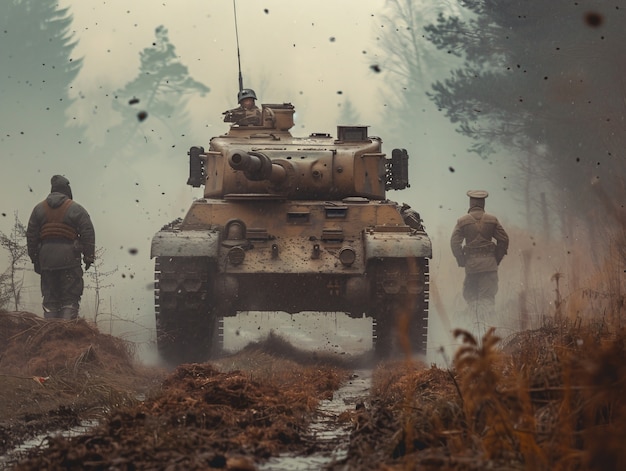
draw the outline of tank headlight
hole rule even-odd
[[[224,234],[224,239],[221,244],[228,247],[241,246],[247,246],[248,242],[246,238],[246,227],[242,220],[235,219],[228,222],[225,227]]]
[[[233,265],[239,265],[244,262],[245,254],[245,250],[241,246],[237,246],[231,248],[228,252],[227,256],[229,262]]]
[[[355,250],[351,247],[343,247],[339,253],[339,258],[342,264],[347,267],[351,266],[355,262],[356,258],[356,254]]]

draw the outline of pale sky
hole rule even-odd
[[[486,187],[495,194],[505,191],[494,202],[496,211],[511,204],[506,191],[506,171],[499,168],[497,155],[491,162],[482,161],[474,155],[468,158],[466,150],[470,142],[456,133],[453,126],[433,107],[421,123],[415,123],[416,131],[413,142],[390,142],[384,137],[389,134],[381,111],[385,105],[382,92],[399,85],[384,74],[374,72],[370,66],[384,62],[377,49],[377,37],[382,28],[385,0],[329,0],[289,2],[285,0],[236,0],[241,64],[245,87],[254,88],[261,103],[292,102],[296,107],[296,126],[292,131],[294,135],[307,135],[312,132],[335,132],[341,104],[348,98],[359,113],[362,123],[370,125],[372,134],[383,137],[385,151],[390,153],[393,147],[408,147],[412,156],[412,174],[419,174],[423,181],[413,181],[411,189],[389,196],[402,199],[418,209],[432,228],[442,224],[449,226],[466,206],[465,190]],[[79,0],[61,0],[61,5],[70,7],[78,43],[74,53],[85,60],[72,92],[88,98],[76,101],[74,113],[99,125],[91,127],[91,132],[103,132],[112,122],[103,101],[111,101],[102,91],[119,89],[136,76],[141,51],[153,43],[155,27],[162,25],[168,29],[170,39],[182,63],[187,66],[192,77],[210,87],[211,91],[203,98],[195,98],[190,105],[193,133],[209,137],[225,131],[220,112],[235,106],[238,77],[234,8],[232,0],[185,0],[164,2],[109,0],[98,2]],[[430,205],[418,203],[428,197]]]
[[[293,102],[301,113],[308,112],[307,132],[328,126],[339,111],[338,106],[346,97],[355,102],[364,119],[370,123],[376,120],[376,110],[381,104],[377,99],[380,82],[369,66],[379,62],[373,49],[378,17],[385,0],[326,0],[294,3],[283,0],[238,0],[236,4],[241,64],[245,87],[256,88],[260,102]],[[84,58],[84,64],[75,86],[75,92],[88,93],[95,85],[104,83],[113,88],[122,86],[136,75],[140,51],[152,44],[156,26],[163,25],[168,29],[170,38],[182,63],[188,67],[192,77],[210,87],[211,91],[199,107],[192,107],[198,122],[205,121],[234,105],[238,86],[237,53],[233,2],[229,0],[187,0],[166,2],[109,0],[102,2],[63,0],[61,4],[71,7],[78,44],[75,50],[76,56]]]

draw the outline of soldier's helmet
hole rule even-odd
[[[241,103],[242,100],[246,98],[252,98],[255,100],[257,100],[256,94],[255,94],[254,90],[250,89],[242,89],[238,94],[238,103]]]

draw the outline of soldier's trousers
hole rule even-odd
[[[497,271],[475,273],[466,275],[463,287],[463,294],[464,298],[468,304],[468,313],[469,318],[475,325],[473,330],[475,335],[481,337],[487,330],[489,322],[492,321],[495,315],[495,296],[498,290],[498,276]]]
[[[487,302],[495,302],[495,297],[498,290],[498,275],[497,271],[491,271],[487,272],[483,272],[466,274],[463,287],[463,294],[464,298],[468,303],[483,300]]]
[[[43,297],[43,302],[44,318],[74,319],[78,316],[80,300],[84,289],[83,272],[81,265],[76,267],[56,270],[41,270],[41,290]]]

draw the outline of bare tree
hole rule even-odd
[[[381,50],[380,70],[386,77],[384,94],[388,103],[392,105],[387,107],[388,121],[394,123],[392,133],[398,134],[394,138],[401,139],[405,136],[414,134],[416,126],[424,120],[424,110],[431,105],[427,96],[428,91],[438,75],[448,70],[459,61],[455,56],[442,57],[434,45],[425,38],[424,31],[425,26],[436,19],[438,14],[445,12],[458,11],[454,2],[447,0],[439,2],[421,3],[410,0],[386,0],[386,14],[382,15],[378,46]]]
[[[113,286],[113,284],[105,284],[104,280],[119,270],[117,267],[107,271],[103,271],[105,249],[101,247],[97,247],[95,253],[95,261],[92,267],[93,269],[84,274],[90,279],[91,283],[86,286],[87,289],[93,289],[95,293],[94,310],[94,323],[97,325],[100,312],[101,302],[101,291],[105,289]]]
[[[26,232],[26,228],[19,220],[17,212],[15,212],[15,219],[13,227],[9,235],[0,231],[0,247],[4,248],[8,253],[9,259],[9,266],[0,277],[0,306],[4,306],[13,301],[15,311],[19,309],[21,298],[21,292],[23,285],[23,273],[27,256]]]

